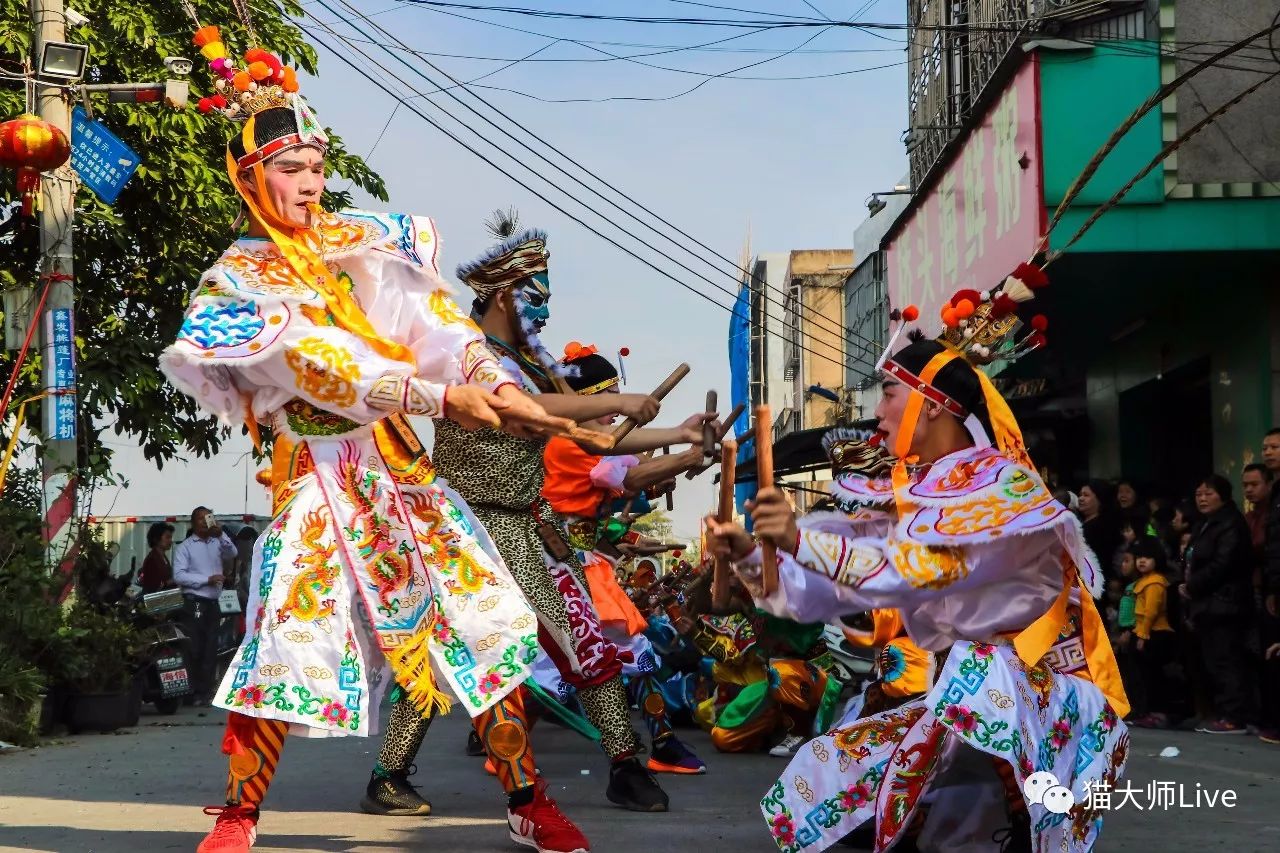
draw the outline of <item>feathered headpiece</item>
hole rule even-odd
[[[458,265],[456,271],[458,278],[469,286],[480,301],[484,301],[500,290],[511,287],[536,274],[548,272],[549,253],[546,247],[547,235],[541,230],[531,229],[517,233],[518,215],[514,209],[496,211],[485,223],[487,229],[499,242],[472,261]]]

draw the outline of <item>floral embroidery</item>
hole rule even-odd
[[[503,680],[500,675],[494,672],[490,672],[480,680],[478,687],[481,694],[487,695],[496,691],[503,686]]]
[[[773,836],[780,848],[785,849],[795,841],[795,826],[789,811],[785,811],[775,816],[771,822],[771,828]]]
[[[356,401],[355,383],[360,379],[359,369],[350,352],[331,343],[322,338],[313,336],[303,338],[286,350],[285,357],[286,362],[295,374],[297,387],[305,394],[323,403],[332,403],[342,407],[352,407]]]
[[[958,705],[950,705],[945,710],[943,717],[944,722],[960,733],[967,735],[971,734],[977,729],[978,721],[978,715],[967,707]]]
[[[873,792],[870,786],[864,782],[858,782],[851,785],[839,794],[841,807],[846,811],[850,812],[867,804],[870,800]]]

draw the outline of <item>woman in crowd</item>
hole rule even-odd
[[[167,554],[172,546],[174,527],[164,522],[158,522],[151,525],[147,534],[147,542],[149,549],[136,580],[146,594],[174,586],[172,565]]]
[[[1250,534],[1245,517],[1233,501],[1231,482],[1218,475],[1210,475],[1196,489],[1196,506],[1202,518],[1192,531],[1186,559],[1188,573],[1178,592],[1188,603],[1189,618],[1198,636],[1208,677],[1213,686],[1219,718],[1202,724],[1196,730],[1213,734],[1244,734],[1253,714],[1254,703],[1250,653],[1247,646],[1253,608]]]
[[[1120,526],[1115,513],[1113,492],[1109,484],[1102,480],[1092,480],[1080,489],[1079,497],[1079,513],[1083,525],[1085,541],[1090,549],[1098,558],[1109,580],[1115,576],[1112,558],[1121,543]]]

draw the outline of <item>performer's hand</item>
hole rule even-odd
[[[670,494],[674,493],[677,484],[675,479],[674,478],[654,484],[646,490],[646,497],[652,501]]]
[[[794,510],[781,490],[775,487],[760,490],[754,501],[749,501],[745,506],[752,516],[754,531],[758,537],[770,539],[777,547],[791,553],[795,553],[798,531]]]
[[[1178,589],[1179,594],[1183,599],[1190,600],[1191,596],[1185,583],[1181,583],[1183,584],[1179,584]]]
[[[751,536],[740,526],[733,522],[721,523],[713,516],[707,516],[705,520],[706,528],[706,548],[713,556],[734,561],[741,560],[754,549],[755,543]]]
[[[444,415],[469,431],[487,427],[498,428],[502,423],[498,411],[508,408],[508,404],[500,397],[478,386],[472,385],[458,385],[448,387],[445,396]]]
[[[1269,660],[1275,658],[1280,657],[1280,643],[1274,643],[1266,649],[1264,657]]]
[[[1266,596],[1265,601],[1265,608],[1267,613],[1273,618],[1280,617],[1280,606],[1278,606],[1277,595],[1273,593]]]
[[[700,460],[704,425],[709,424],[718,432],[720,425],[715,415],[704,412],[700,412],[686,419],[679,427],[684,441],[690,444],[697,445]]]
[[[1136,643],[1136,647],[1139,652],[1143,651],[1145,646],[1145,640],[1139,637]]]
[[[615,403],[617,413],[633,420],[638,424],[642,426],[652,421],[658,414],[660,410],[660,402],[655,398],[649,395],[637,394],[618,394]]]

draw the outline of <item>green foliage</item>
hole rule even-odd
[[[664,510],[656,509],[640,517],[633,522],[632,530],[641,534],[652,537],[664,542],[669,541],[673,533],[673,523]]]
[[[76,317],[82,444],[79,463],[86,472],[102,475],[109,471],[111,453],[101,438],[105,428],[139,440],[147,457],[158,465],[179,455],[211,456],[228,434],[165,381],[156,364],[161,350],[174,339],[189,295],[200,275],[235,237],[230,230],[239,202],[227,178],[223,151],[232,126],[218,114],[200,115],[193,103],[212,89],[203,61],[190,39],[193,28],[177,0],[77,0],[76,9],[92,21],[89,27],[68,29],[68,38],[90,46],[88,82],[146,82],[166,79],[162,58],[172,55],[193,58],[192,105],[180,112],[155,104],[108,104],[104,96],[94,96],[94,114],[138,153],[143,162],[114,205],[107,206],[85,188],[76,197],[75,265],[77,298]],[[316,55],[287,17],[301,13],[296,0],[252,4],[260,42],[309,73],[316,73]],[[0,1],[0,68],[12,72],[31,49],[31,24],[27,2]],[[38,233],[28,226],[13,246],[0,249],[0,290],[34,286],[38,265]],[[387,197],[382,180],[331,133],[330,171],[383,200]],[[229,2],[198,0],[194,4],[202,22],[220,24],[231,49],[241,53],[250,46]],[[0,121],[23,112],[22,85],[0,79]],[[30,396],[39,390],[40,356],[34,352],[23,369],[15,400]],[[0,170],[0,199],[16,197],[14,172]],[[342,193],[325,196],[330,207],[347,206],[351,199]],[[39,430],[38,407],[30,407],[29,427]],[[5,376],[12,369],[13,352],[0,357]]]

